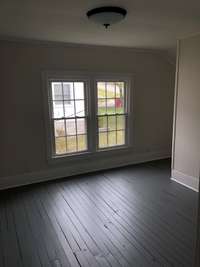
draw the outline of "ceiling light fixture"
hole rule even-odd
[[[127,13],[127,12],[124,8],[112,6],[105,6],[103,7],[99,7],[88,11],[87,13],[87,17],[96,23],[100,24],[104,26],[107,28],[111,25],[115,23],[119,22],[124,19]]]

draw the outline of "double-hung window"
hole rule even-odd
[[[101,80],[96,82],[98,109],[97,115],[98,121],[98,148],[101,149],[112,147],[122,146],[126,144],[126,138],[127,114],[128,116],[127,109],[127,103],[126,96],[127,90],[125,81],[105,81]]]
[[[116,76],[107,78],[98,77],[96,74],[87,75],[89,74],[73,75],[69,74],[53,74],[49,73],[45,75],[47,87],[48,108],[49,119],[48,124],[48,146],[51,158],[71,156],[87,153],[97,153],[103,151],[108,151],[111,149],[121,149],[126,148],[130,145],[128,136],[130,128],[128,124],[131,113],[129,108],[130,92],[130,79]]]
[[[84,81],[70,80],[66,80],[62,79],[56,81],[54,80],[50,81],[50,90],[49,94],[50,100],[49,104],[50,108],[52,136],[53,154],[54,156],[59,155],[71,154],[79,152],[86,151],[88,146],[87,143],[87,109],[86,88],[86,84]]]

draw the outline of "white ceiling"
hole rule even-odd
[[[200,31],[200,0],[117,0],[109,1],[89,0],[0,0],[0,37],[12,37],[64,42],[74,43],[106,45],[160,49],[173,49],[176,44],[176,39],[196,32]],[[96,25],[87,19],[86,12],[90,9],[102,5],[117,5],[126,8],[128,12],[126,19],[120,23],[114,25],[106,31],[101,25]]]

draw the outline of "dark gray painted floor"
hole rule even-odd
[[[197,194],[190,190],[170,180],[170,164],[168,160],[159,161],[116,169],[93,174],[80,176],[42,184],[29,186],[17,189],[0,192],[0,267],[24,267],[53,266],[57,267],[100,266],[104,267],[111,266],[140,266],[144,267],[157,266],[170,266],[191,267],[192,263],[193,248],[195,231],[195,217],[197,201]]]

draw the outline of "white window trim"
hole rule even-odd
[[[43,71],[42,74],[43,87],[44,109],[44,117],[46,132],[46,143],[47,159],[50,163],[54,162],[58,162],[67,161],[73,159],[80,159],[85,158],[90,155],[105,155],[123,151],[127,150],[132,150],[133,146],[133,125],[133,74],[105,73],[88,72],[62,71]],[[61,155],[55,155],[54,150],[55,147],[54,142],[54,133],[51,121],[51,116],[50,98],[51,100],[50,91],[50,82],[55,80],[70,81],[74,80],[86,82],[86,87],[85,89],[86,93],[85,97],[87,102],[86,114],[88,118],[87,135],[88,147],[88,151],[82,151],[73,153],[69,153]],[[97,81],[124,81],[126,85],[126,89],[127,119],[126,129],[125,130],[126,134],[125,139],[127,144],[116,146],[103,148],[99,149],[98,147],[97,122],[97,89],[96,87]]]
[[[97,110],[98,106],[97,99],[97,82],[103,81],[104,82],[118,82],[116,81],[124,82],[126,86],[125,95],[126,107],[126,111],[124,112],[128,115],[126,116],[125,133],[125,144],[121,145],[113,146],[109,147],[101,148],[98,147],[98,142],[96,145],[96,152],[99,152],[113,150],[117,150],[121,149],[128,148],[131,146],[130,133],[129,133],[131,129],[130,129],[129,125],[130,125],[129,119],[132,113],[131,110],[131,101],[130,103],[131,97],[131,81],[130,76],[125,76],[114,74],[106,74],[108,75],[102,74],[97,74],[99,75],[95,75],[94,79],[95,97],[95,110],[96,118],[94,119],[97,119]]]

